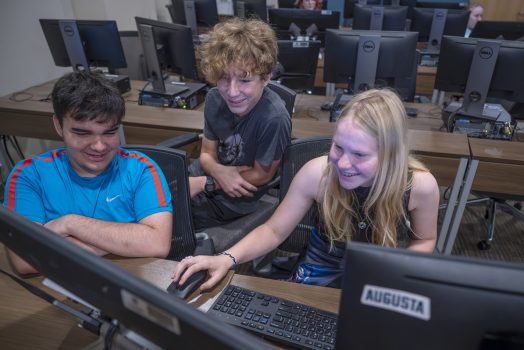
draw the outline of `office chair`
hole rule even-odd
[[[255,273],[266,277],[280,279],[288,279],[291,275],[300,259],[305,253],[309,241],[311,229],[317,226],[318,212],[318,208],[315,203],[308,211],[301,221],[290,235],[277,249],[291,256],[277,257],[270,253],[258,261],[254,266]],[[309,138],[296,139],[286,148],[280,167],[280,182],[279,201],[283,200],[289,188],[294,177],[306,162],[314,158],[328,154],[332,141],[332,136],[317,136]]]
[[[267,87],[279,95],[279,96],[283,101],[288,112],[291,118],[293,116],[295,101],[297,93],[291,89],[277,82],[273,81],[269,81]]]
[[[214,251],[213,242],[204,235],[196,235],[193,226],[189,189],[189,182],[188,178],[186,153],[184,151],[158,146],[134,145],[125,145],[123,147],[141,152],[148,156],[156,162],[165,175],[172,196],[173,210],[173,232],[170,252],[166,258],[179,261],[185,257],[191,255],[214,255]]]
[[[507,202],[510,200],[524,201],[524,197],[520,196],[509,196],[495,195],[491,193],[487,194],[482,192],[474,192],[474,194],[479,196],[479,198],[468,200],[467,204],[475,205],[476,204],[487,202],[485,217],[487,224],[487,236],[486,240],[482,240],[477,243],[478,250],[489,250],[494,238],[496,219],[496,214],[498,208],[524,221],[524,212],[521,211],[521,203],[517,202],[513,205]]]
[[[278,40],[279,53],[278,54],[278,60],[282,68],[278,76],[272,78],[291,89],[299,91],[304,91],[311,95],[315,84],[315,79],[321,42],[317,40],[311,40],[306,42],[289,40]]]
[[[232,246],[248,233],[255,228],[266,221],[271,215],[278,205],[278,198],[269,194],[265,194],[259,200],[259,209],[255,212],[224,225],[205,229],[205,233],[213,242],[216,251],[222,251]],[[197,133],[189,133],[160,142],[159,146],[178,149],[187,145],[201,140],[202,135]],[[283,100],[290,115],[292,114],[295,102],[296,92],[277,83],[269,82],[268,87],[277,93]],[[262,187],[264,191],[277,186],[280,180],[278,174],[267,184]],[[191,213],[188,217],[192,218]]]

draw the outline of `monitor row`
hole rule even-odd
[[[414,95],[418,60],[416,47],[418,34],[414,32],[339,30],[326,31],[324,82],[347,83],[350,90],[357,92],[370,87],[385,86],[394,87],[405,100],[412,100]],[[436,78],[435,88],[439,90],[465,92],[470,79],[470,67],[485,62],[476,58],[491,55],[496,58],[489,71],[493,73],[481,83],[486,86],[480,92],[481,97],[494,96],[517,102],[524,102],[524,89],[521,83],[524,79],[521,65],[524,60],[524,42],[514,41],[496,41],[496,48],[486,46],[483,40],[471,38],[453,37],[444,37]],[[115,68],[125,67],[126,63],[115,21],[57,20],[40,19],[42,27],[56,65],[60,66],[109,67],[109,73],[114,73]],[[174,73],[196,81],[198,77],[192,31],[186,26],[135,17],[141,39],[149,75],[155,89],[163,90],[164,73]],[[306,57],[308,52],[313,52],[313,63],[318,52],[318,45],[313,42],[298,45],[294,41],[280,42],[281,61],[290,61],[285,56]],[[78,40],[72,42],[71,33],[77,31]],[[479,72],[486,76],[487,68],[482,68]],[[314,66],[307,68],[311,72]]]

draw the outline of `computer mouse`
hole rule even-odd
[[[179,285],[178,282],[173,282],[168,286],[167,291],[170,294],[172,294],[182,299],[184,299],[196,290],[205,280],[207,276],[207,270],[201,270],[191,275],[188,279],[183,285]]]
[[[331,101],[327,101],[323,103],[322,104],[320,108],[322,109],[320,110],[329,111],[331,110],[333,106],[333,102]]]

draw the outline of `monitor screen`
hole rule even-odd
[[[384,248],[369,244],[349,243],[346,253],[343,285],[335,349],[444,349],[448,350],[479,349],[523,349],[524,343],[524,269],[523,265],[460,257],[410,252],[404,249]]]
[[[137,28],[140,34],[141,25],[147,25],[152,27],[156,50],[149,54],[145,52],[143,37],[141,37],[146,61],[148,68],[155,64],[148,58],[156,56],[159,61],[161,72],[178,74],[185,78],[197,80],[198,74],[192,35],[191,28],[187,26],[148,19],[147,18],[135,17]],[[151,77],[151,68],[149,70],[149,77]]]
[[[72,66],[76,70],[80,66],[84,66],[84,69],[103,67],[107,68],[109,73],[115,74],[115,68],[125,68],[127,66],[116,22],[105,20],[70,20],[48,19],[40,19],[40,23],[43,31],[54,61],[57,66],[66,67]],[[59,23],[62,23],[62,30]]]
[[[479,96],[479,100],[489,97],[500,98],[515,102],[524,102],[524,71],[523,67],[524,57],[524,42],[512,41],[490,40],[492,42],[501,44],[499,50],[491,77],[487,74],[488,68],[480,68],[481,73],[473,73],[473,78],[481,76],[487,76],[487,87],[473,87],[473,91],[482,91],[483,88],[487,88],[487,95]],[[443,36],[435,83],[435,89],[452,92],[465,93],[477,44],[483,43],[482,39],[475,38],[453,37]],[[485,62],[486,55],[491,51],[479,51],[480,63]]]
[[[356,4],[354,10],[353,24],[352,28],[358,30],[377,30],[400,31],[405,30],[408,8],[404,6],[388,7],[372,5],[364,5]]]
[[[417,58],[416,46],[417,42],[417,33],[412,32],[376,31],[361,31],[355,30],[347,31],[329,29],[326,34],[324,69],[324,81],[332,83],[348,83],[348,88],[354,93],[374,87],[381,87],[388,86],[394,88],[404,100],[413,100],[416,80]]]
[[[340,14],[338,11],[324,10],[291,9],[283,8],[274,9],[270,8],[268,10],[268,18],[270,23],[277,32],[278,39],[289,40],[291,35],[297,35],[290,28],[294,24],[300,31],[298,35],[315,36],[321,41],[324,42],[325,31],[329,28],[339,29]]]
[[[251,18],[253,17],[258,18],[264,21],[267,21],[267,9],[266,0],[234,0],[233,3],[234,15],[243,18]]]
[[[282,40],[278,40],[278,61],[283,67],[283,73],[277,78],[282,84],[292,89],[311,92],[314,89],[315,77],[321,43],[320,41],[304,41]]]
[[[517,40],[524,41],[524,21],[486,21],[482,20],[477,23],[471,33],[469,37],[480,38],[492,39],[513,40]]]
[[[413,8],[413,13],[412,17],[411,30],[419,33],[418,41],[423,42],[428,42],[428,47],[431,46],[438,49],[442,36],[444,35],[463,36],[466,29],[469,17],[469,12],[465,10],[451,10],[431,8]]]
[[[104,259],[84,250],[40,225],[29,220],[0,205],[0,241],[33,266],[45,276],[65,289],[101,311],[100,319],[105,322],[118,321],[122,336],[128,337],[128,341],[138,341],[142,338],[158,347],[166,349],[183,349],[189,346],[196,349],[271,349],[269,345],[243,331],[212,319],[207,315],[151,284]],[[134,337],[129,331],[140,337]],[[147,346],[142,348],[155,348]]]
[[[216,0],[192,0],[194,7],[193,7],[196,18],[197,25],[202,26],[211,27],[218,23],[219,21],[217,6]],[[172,0],[174,19],[174,23],[187,25],[191,24],[186,22],[185,0]]]

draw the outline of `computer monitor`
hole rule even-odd
[[[416,3],[415,7],[432,8],[455,9],[467,9],[469,4],[469,0],[439,0],[441,1],[433,0],[428,1],[424,0],[417,0]]]
[[[234,0],[233,3],[234,12],[235,16],[242,18],[251,18],[253,17],[258,18],[264,21],[267,21],[267,9],[266,0]]]
[[[299,9],[277,8],[279,9],[268,8],[268,16],[269,22],[275,29],[279,39],[286,40],[299,36],[304,36],[317,39],[324,43],[325,31],[329,28],[339,28],[339,24],[340,12],[328,10],[315,10]]]
[[[444,36],[442,42],[435,83],[435,89],[444,91],[464,93],[464,101],[458,112],[462,114],[495,121],[510,121],[511,119],[503,110],[487,108],[486,101],[488,97],[502,99],[515,102],[524,102],[524,71],[522,67],[524,60],[524,42],[516,41],[488,40],[484,39]]]
[[[304,41],[284,40],[278,40],[278,62],[283,66],[283,71],[277,79],[284,85],[292,89],[303,91],[312,92],[314,88],[315,78],[321,42],[317,40]]]
[[[392,87],[398,92],[402,99],[409,101],[413,100],[416,83],[417,55],[416,49],[417,41],[417,33],[413,32],[340,30],[329,29],[326,34],[326,41],[324,59],[324,81],[332,83],[347,83],[350,92],[355,93],[374,87]]]
[[[141,41],[148,72],[148,77],[151,81],[153,89],[158,92],[164,92],[181,88],[170,84],[164,84],[164,73],[171,73],[178,74],[183,78],[197,80],[198,76],[192,32],[190,27],[183,25],[158,21],[139,17],[135,17],[137,28]]]
[[[67,67],[71,66],[74,70],[82,69],[87,70],[91,68],[107,68],[109,73],[115,74],[115,68],[125,68],[127,66],[116,22],[111,20],[83,20],[39,19],[40,23],[54,61],[57,66],[63,67]]]
[[[479,349],[522,349],[524,345],[524,271],[524,265],[453,256],[418,253],[402,249],[385,248],[369,244],[349,242],[345,256],[343,285],[336,340],[336,349],[444,349],[448,350]]]
[[[524,22],[520,21],[483,21],[485,20],[477,22],[469,37],[491,39],[514,40],[524,40]]]
[[[367,5],[355,4],[352,29],[359,30],[368,30],[401,31],[405,30],[408,8],[404,6],[385,6]]]
[[[162,290],[120,268],[109,261],[84,250],[42,226],[31,221],[0,205],[0,241],[34,267],[43,275],[73,294],[102,312],[98,319],[103,322],[118,322],[119,334],[143,348],[183,349],[189,346],[196,349],[271,349],[269,345],[243,331],[214,320],[205,314]]]
[[[411,19],[411,31],[418,32],[419,34],[418,41],[428,43],[427,51],[438,52],[443,35],[463,36],[466,29],[469,17],[469,12],[465,10],[451,10],[439,8],[413,8],[413,15]]]
[[[356,4],[367,5],[390,6],[408,6],[408,16],[409,14],[409,6],[414,6],[415,0],[344,0],[344,18],[354,18],[354,8]]]
[[[192,28],[194,35],[198,35],[198,26],[211,27],[219,22],[218,12],[216,0],[172,0],[174,19],[174,23],[186,25],[190,26]]]

